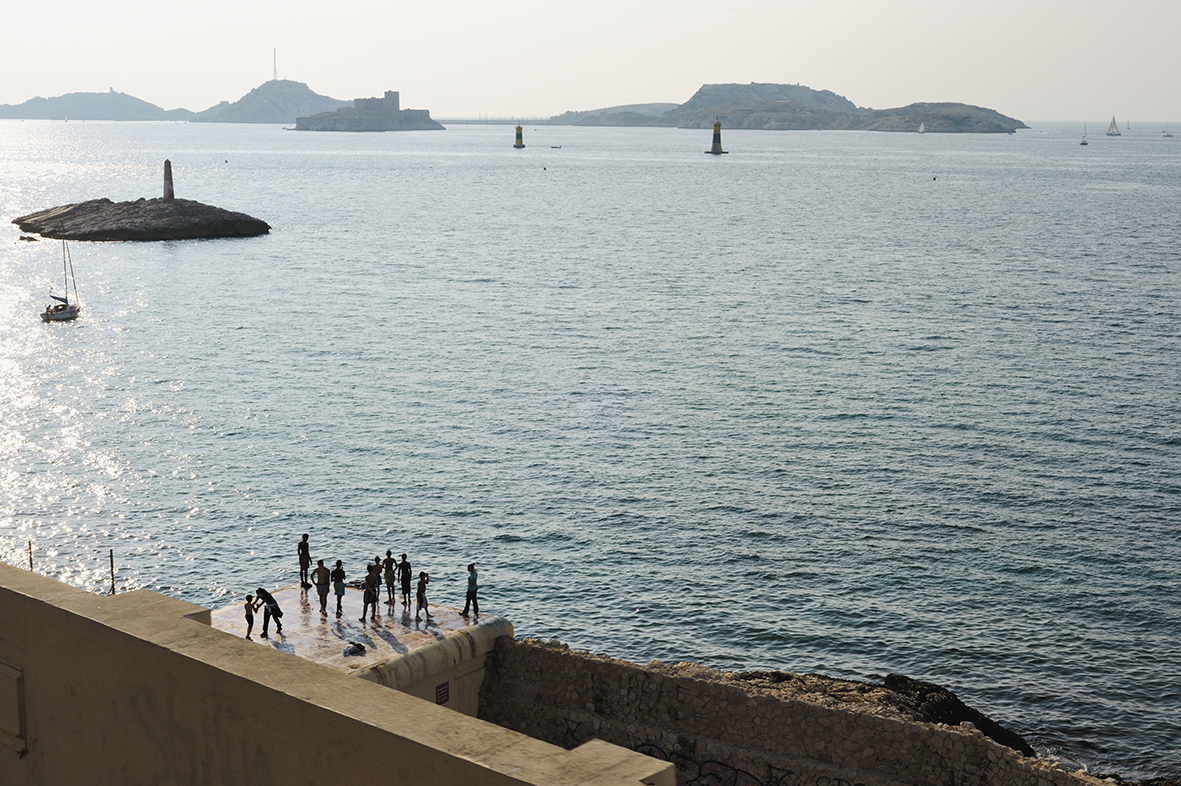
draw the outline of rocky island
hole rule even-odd
[[[339,108],[332,112],[325,112],[307,117],[299,117],[296,121],[296,131],[327,131],[372,132],[416,130],[444,130],[443,126],[431,118],[428,110],[400,109],[400,94],[396,91],[386,91],[382,98],[359,98],[354,100],[352,105]]]
[[[332,111],[349,103],[344,101],[317,94],[304,83],[277,78],[265,82],[234,102],[224,101],[203,111],[195,112],[183,108],[169,110],[112,89],[105,93],[73,93],[49,98],[37,97],[16,105],[0,104],[0,119],[95,120],[120,121],[170,121],[222,123],[294,123],[298,116]]]
[[[548,124],[569,125],[653,126],[706,129],[718,118],[727,128],[769,130],[858,130],[943,133],[1009,133],[1028,127],[1022,122],[990,109],[959,103],[917,103],[898,108],[879,110],[858,107],[849,99],[827,90],[817,90],[801,85],[752,83],[748,85],[732,84],[705,84],[685,103],[658,112],[653,109],[667,104],[632,105],[581,112],[567,112],[549,119]]]
[[[282,79],[273,79],[255,88],[235,102],[223,101],[215,106],[192,115],[191,122],[228,123],[273,123],[290,124],[295,122],[298,116],[331,111],[348,104],[347,102],[317,94],[304,83]]]
[[[170,160],[165,160],[164,196],[158,198],[116,203],[104,198],[45,209],[12,220],[23,231],[57,239],[97,241],[146,241],[250,237],[268,233],[271,226],[257,218],[190,200],[174,198]]]

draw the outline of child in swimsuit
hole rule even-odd
[[[251,640],[251,634],[254,622],[254,599],[253,595],[247,594],[244,609],[245,617],[247,625],[247,632],[245,637],[247,640]]]

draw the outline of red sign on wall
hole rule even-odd
[[[436,686],[435,694],[436,692],[435,700],[437,705],[443,705],[449,702],[449,681]]]

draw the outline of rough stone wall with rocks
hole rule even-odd
[[[545,741],[571,748],[596,737],[676,764],[679,784],[689,786],[1077,786],[1102,783],[1083,774],[1063,772],[1057,764],[1028,757],[985,736],[975,727],[913,721],[878,700],[858,704],[832,693],[793,698],[738,676],[690,664],[665,665],[655,661],[645,666],[573,650],[560,643],[502,637],[488,656],[487,674],[481,691],[479,717]],[[831,681],[871,689],[866,683]]]

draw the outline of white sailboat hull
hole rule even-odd
[[[48,308],[40,314],[41,318],[44,322],[67,321],[77,319],[80,313],[80,306],[76,304],[67,304],[69,305]]]

